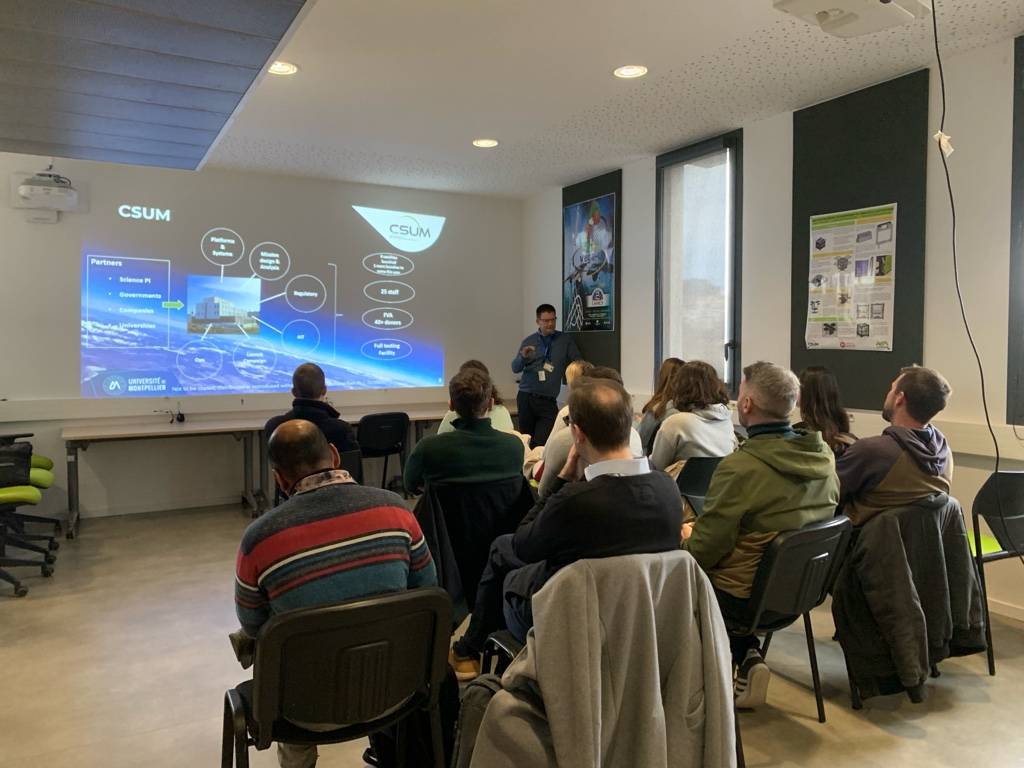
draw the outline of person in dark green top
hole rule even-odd
[[[408,459],[404,472],[404,487],[411,492],[419,492],[429,482],[466,483],[481,483],[514,477],[522,474],[524,457],[524,444],[518,437],[494,429],[486,415],[493,406],[493,385],[489,377],[478,369],[470,368],[459,372],[449,383],[450,406],[459,416],[453,421],[454,431],[425,438],[418,443]]]

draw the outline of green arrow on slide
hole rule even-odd
[[[173,301],[166,301],[162,302],[162,307],[168,309],[180,309],[184,307],[184,303],[180,300],[175,300]]]

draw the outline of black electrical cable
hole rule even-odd
[[[987,399],[985,373],[983,363],[972,333],[961,290],[957,254],[957,221],[955,201],[946,154],[940,142],[938,148],[944,172],[951,214],[952,256],[955,287],[963,324],[976,361],[980,381],[983,410],[987,428],[993,444],[995,455],[995,464],[994,468],[997,509],[1012,548],[1024,565],[1024,555],[1013,539],[1006,525],[999,485],[999,477],[1001,458],[999,443],[992,424]],[[938,0],[932,0],[932,22],[935,52],[940,81],[941,102],[940,139],[944,136],[947,102],[943,63],[941,56],[937,17]],[[981,552],[981,541],[974,543]]]

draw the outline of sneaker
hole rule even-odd
[[[753,708],[765,704],[770,677],[770,670],[758,650],[752,648],[747,653],[738,670],[734,685],[735,708],[742,709]]]
[[[456,677],[459,682],[467,682],[473,680],[481,674],[481,663],[478,655],[460,655],[454,646],[450,651],[448,660],[455,673]]]

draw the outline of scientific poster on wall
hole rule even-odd
[[[810,246],[808,303],[805,341],[808,349],[832,349],[862,351],[892,351],[895,278],[897,203],[868,208],[810,217]]]
[[[614,331],[615,283],[614,279],[615,257],[616,195],[612,193],[563,207],[563,330],[571,332]]]

